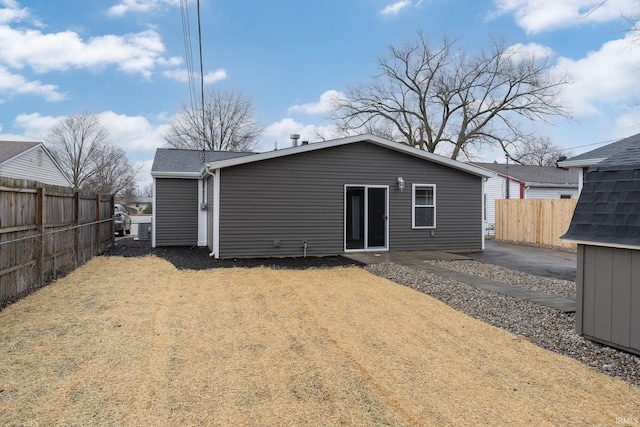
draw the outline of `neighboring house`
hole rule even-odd
[[[578,175],[575,171],[556,167],[550,167],[514,164],[482,163],[471,163],[495,172],[496,176],[489,178],[485,184],[485,229],[488,234],[492,234],[495,227],[495,200],[500,199],[566,199],[577,198],[579,194],[578,187]]]
[[[640,144],[635,143],[628,146],[588,169],[580,196],[568,232],[562,236],[563,240],[577,244],[577,274],[576,329],[578,333],[591,339],[640,354]]]
[[[589,167],[605,160],[612,156],[625,151],[626,149],[640,144],[640,134],[631,136],[593,150],[586,152],[574,157],[558,162],[558,166],[565,168],[577,169],[581,171],[578,176],[579,180],[579,191],[582,191],[583,184],[585,176]]]
[[[286,149],[256,154],[248,153],[207,152],[204,165],[201,151],[157,149],[152,170],[154,185],[152,246],[208,246],[216,258],[297,255],[324,255],[363,251],[416,250],[481,250],[485,247],[482,226],[482,199],[484,179],[494,176],[490,171],[370,135],[365,135],[303,145]]]
[[[129,211],[134,212],[141,213],[145,211],[152,203],[152,197],[135,197],[131,199],[131,200],[127,202],[126,206]]]
[[[41,182],[47,184],[69,187],[72,185],[68,178],[46,148],[41,142],[9,141],[0,141],[0,176]]]

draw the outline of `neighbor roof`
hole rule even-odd
[[[631,147],[640,145],[640,134],[637,134],[596,149],[584,153],[566,160],[557,163],[562,167],[587,167],[601,162]]]
[[[40,145],[40,142],[14,141],[0,141],[0,164],[36,146]]]
[[[551,167],[513,164],[485,163],[478,163],[474,162],[473,164],[493,171],[501,175],[511,177],[523,182],[527,185],[536,186],[568,186],[577,188],[578,184],[578,174],[574,171],[556,167]]]
[[[201,176],[203,171],[202,150],[197,150],[166,148],[157,148],[151,171],[151,175],[155,177],[167,177],[176,176],[197,178]],[[205,163],[239,157],[255,154],[250,152],[210,151],[205,151]]]
[[[302,145],[295,147],[255,154],[249,156],[237,157],[212,161],[206,164],[208,169],[218,169],[276,158],[328,148],[360,142],[366,142],[410,155],[419,158],[466,172],[475,175],[488,178],[496,175],[490,171],[468,164],[421,150],[407,145],[395,142],[369,134],[361,135]]]
[[[561,239],[573,242],[624,248],[630,247],[636,249],[640,248],[640,144],[631,144],[621,151],[598,164],[590,167],[568,231]]]

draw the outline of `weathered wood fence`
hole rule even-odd
[[[568,229],[578,199],[500,199],[496,201],[495,222],[495,238],[499,240],[542,245],[571,249],[575,249],[577,245],[562,242],[560,238]]]
[[[45,185],[37,182],[4,178],[0,179],[0,308],[12,301],[18,299],[64,275],[103,251],[114,242],[113,218],[113,199],[111,195],[100,195],[84,192],[75,192],[69,188]]]

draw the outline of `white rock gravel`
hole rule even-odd
[[[490,291],[420,270],[388,262],[366,266],[369,272],[417,290],[436,298],[456,309],[473,317],[521,336],[541,347],[557,353],[571,357],[606,374],[620,378],[632,384],[640,386],[640,357],[632,354],[593,342],[580,336],[575,333],[575,313],[565,313],[549,308]],[[470,261],[435,261],[435,265],[490,279],[547,293],[575,298],[575,282],[566,281],[529,275],[501,267]]]

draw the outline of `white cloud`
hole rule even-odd
[[[554,68],[555,72],[568,73],[574,82],[563,89],[562,96],[565,104],[569,106],[576,115],[600,114],[602,108],[609,104],[617,104],[631,102],[632,97],[640,92],[640,79],[638,79],[638,73],[640,69],[640,48],[633,41],[636,35],[630,32],[625,38],[607,42],[597,51],[590,52],[586,57],[576,60],[565,58],[559,58]]]
[[[180,62],[180,58],[164,58],[165,47],[159,34],[153,29],[121,36],[109,35],[93,37],[85,41],[76,33],[72,31],[45,34],[38,30],[28,29],[16,29],[6,26],[0,26],[0,62],[17,69],[29,67],[40,73],[56,70],[66,70],[72,68],[98,68],[110,65],[114,65],[123,72],[138,73],[149,78],[156,67],[167,64],[176,64]]]
[[[322,114],[327,113],[332,110],[332,108],[336,101],[345,99],[344,93],[334,90],[329,90],[322,93],[318,102],[295,105],[289,108],[287,112],[299,112],[309,114]]]
[[[58,87],[56,85],[44,84],[37,80],[32,81],[28,81],[24,76],[12,73],[6,68],[0,65],[0,95],[5,94],[9,95],[18,94],[23,94],[34,95],[42,97],[48,101],[60,101],[66,98],[66,95],[58,91]]]
[[[0,24],[4,24],[9,23],[15,21],[20,21],[25,19],[29,16],[29,12],[27,8],[20,8],[18,2],[14,0],[0,0],[0,5],[5,7],[0,9]]]
[[[300,141],[316,142],[320,139],[317,135],[321,135],[326,139],[330,139],[338,137],[337,129],[333,125],[323,126],[312,124],[305,124],[298,122],[291,118],[285,118],[266,127],[262,139],[265,142],[259,147],[259,151],[272,151],[277,142],[277,149],[290,148],[291,144],[290,134],[300,134]]]
[[[640,10],[640,6],[637,0],[608,0],[604,2],[600,0],[494,0],[496,9],[490,18],[511,13],[515,18],[517,24],[530,34],[538,33],[555,29],[574,27],[587,24],[607,22],[619,19],[623,16],[636,16]]]
[[[384,16],[395,15],[399,13],[404,9],[411,5],[411,1],[409,0],[402,0],[389,5],[388,5],[380,11],[380,14]]]
[[[179,82],[188,82],[189,76],[187,69],[182,68],[180,69],[176,69],[164,71],[163,74],[164,76]],[[225,80],[228,76],[226,70],[221,68],[215,71],[204,74],[204,84],[212,84],[222,80]],[[197,81],[199,78],[199,73],[195,77]]]
[[[109,16],[120,17],[130,12],[137,13],[147,13],[159,9],[163,6],[171,6],[176,7],[180,5],[180,0],[124,0],[108,9]]]
[[[127,152],[154,150],[166,144],[162,136],[166,128],[167,124],[153,125],[145,116],[129,116],[122,114],[118,114],[111,111],[107,111],[97,114],[100,122],[108,131],[113,142]]]
[[[543,59],[551,57],[553,54],[553,50],[549,47],[535,43],[531,43],[527,44],[518,43],[508,47],[505,52],[506,54],[510,56],[514,59],[526,59],[532,57],[538,59]]]

